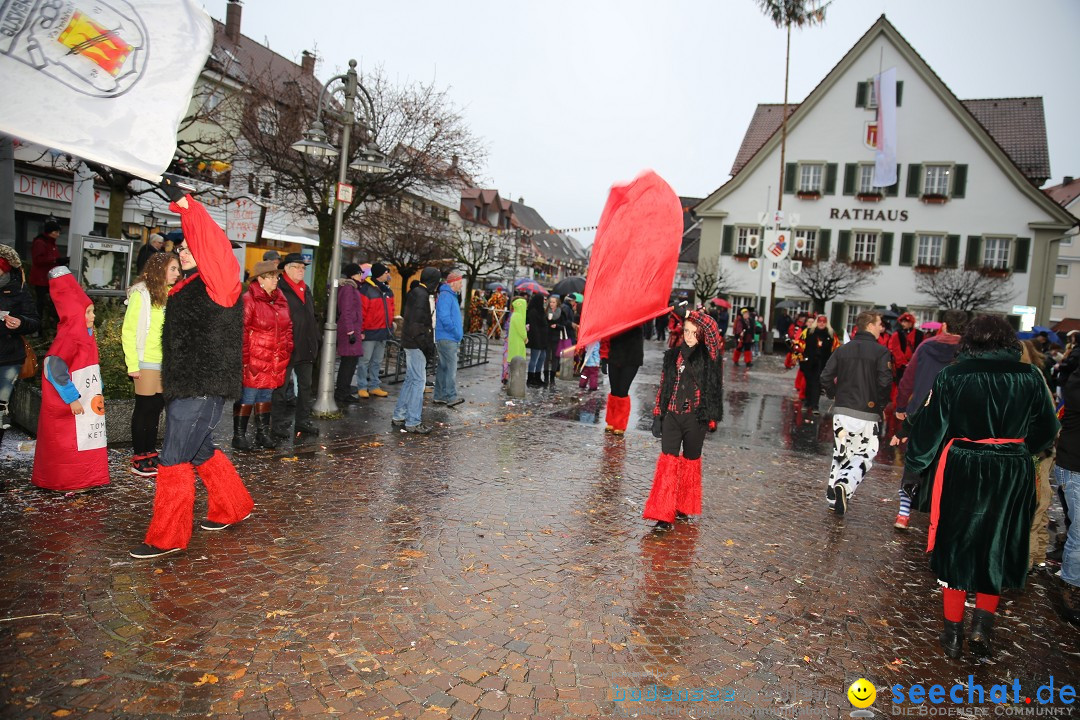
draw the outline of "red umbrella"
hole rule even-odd
[[[515,286],[515,290],[536,294],[547,295],[550,293],[547,290],[534,281],[530,280],[523,281],[525,282],[520,282]]]
[[[726,308],[731,308],[731,303],[722,298],[716,297],[718,298],[713,298],[711,302],[715,305],[719,307]]]

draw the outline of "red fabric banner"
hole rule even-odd
[[[579,347],[612,336],[664,313],[668,307],[677,266],[683,226],[683,211],[680,199],[672,188],[653,171],[645,171],[629,184],[613,186],[598,225],[590,259],[578,336]]]

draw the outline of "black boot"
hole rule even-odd
[[[1062,589],[1062,616],[1066,621],[1076,625],[1080,625],[1080,587],[1061,581]]]
[[[253,446],[247,436],[247,430],[249,422],[253,409],[253,405],[245,405],[238,402],[233,406],[234,431],[234,435],[232,439],[232,447],[237,450],[251,450]]]
[[[969,638],[969,646],[976,655],[984,657],[992,655],[992,634],[995,614],[982,609],[975,609],[973,616]]]
[[[257,403],[255,407],[254,419],[255,423],[255,445],[267,449],[276,449],[278,445],[271,431],[271,403]]]
[[[528,372],[527,375],[527,386],[535,388],[537,387],[541,387],[542,385],[539,372]]]
[[[945,619],[943,632],[939,635],[940,644],[945,654],[950,658],[957,659],[961,657],[963,646],[963,621],[957,622],[952,622]]]

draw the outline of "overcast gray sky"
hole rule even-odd
[[[362,68],[382,65],[391,77],[429,82],[447,89],[490,152],[482,183],[513,199],[522,197],[556,227],[595,226],[611,185],[652,167],[682,195],[705,196],[724,182],[756,104],[783,100],[784,33],[760,13],[754,0],[477,0],[467,3],[439,1],[246,0],[241,32],[298,61],[301,50],[316,48],[321,61],[316,73],[324,80],[343,69],[353,56]],[[1054,185],[1065,175],[1080,175],[1080,90],[1077,33],[1080,29],[1080,0],[833,0],[824,26],[792,32],[790,100],[800,102],[883,12],[959,98],[1043,96]],[[202,0],[209,15],[224,21],[226,0]],[[592,233],[575,233],[587,245]]]

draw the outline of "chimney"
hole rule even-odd
[[[314,77],[316,59],[316,55],[306,50],[302,52],[301,66],[303,73]]]
[[[1074,181],[1074,177],[1072,176],[1064,176],[1063,183],[1064,185],[1068,185],[1070,184]]]
[[[241,0],[229,0],[226,10],[225,35],[234,43],[238,43],[240,39],[240,34],[242,6]]]

